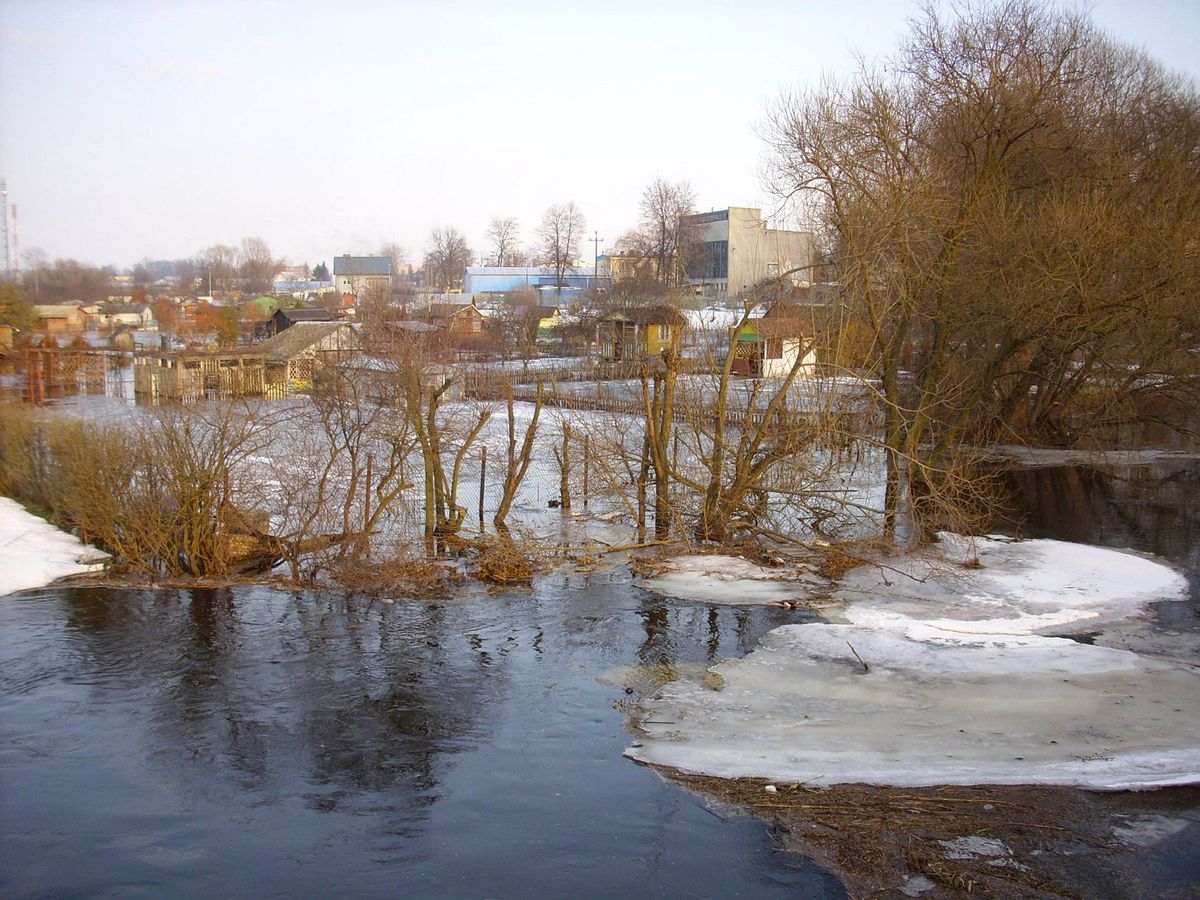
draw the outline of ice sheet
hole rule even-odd
[[[858,782],[902,786],[949,784],[1050,784],[1102,789],[1139,789],[1200,781],[1200,669],[1192,664],[1038,633],[1065,633],[1143,615],[1149,603],[1186,597],[1184,576],[1163,563],[1130,553],[1054,541],[946,536],[932,552],[883,560],[848,574],[834,595],[848,624],[787,625],[769,633],[751,655],[713,667],[718,678],[675,681],[645,704],[644,737],[626,752],[633,759],[724,777],[757,777],[816,785]],[[709,579],[688,559],[677,561],[682,584],[708,580],[711,594],[728,593],[733,568],[722,566]]]
[[[942,534],[940,543],[920,555],[884,560],[885,566],[866,565],[845,574],[833,599],[843,602],[845,620],[853,624],[903,628],[915,621],[951,634],[971,633],[1015,635],[1071,632],[1140,615],[1151,602],[1186,599],[1188,588],[1185,576],[1164,563],[1128,552],[1051,540],[1016,541],[997,537],[966,538]],[[965,568],[963,563],[976,559],[980,567]]]
[[[695,601],[734,605],[777,604],[787,602],[801,602],[810,597],[815,586],[828,583],[816,576],[797,571],[763,567],[741,558],[723,555],[678,556],[669,561],[670,569],[662,574],[642,580],[639,585],[666,595]]]
[[[81,543],[76,537],[59,530],[44,520],[25,511],[19,504],[7,497],[0,497],[0,595],[46,585],[61,577],[95,570],[101,567],[105,554]]]
[[[1134,789],[1186,783],[1200,779],[1200,673],[1192,668],[1060,638],[916,639],[900,631],[859,625],[787,625],[770,633],[750,656],[713,667],[725,681],[719,692],[692,681],[665,685],[642,726],[647,736],[625,752],[635,759],[723,777],[749,776],[816,785],[859,782],[900,786],[987,784],[1055,784],[1101,789]]]

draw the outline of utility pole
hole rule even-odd
[[[593,241],[594,245],[594,265],[593,288],[593,292],[597,292],[599,288],[598,281],[598,244],[601,239],[598,235],[598,231],[594,231]]]

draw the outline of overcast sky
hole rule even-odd
[[[0,172],[19,211],[20,247],[99,264],[131,265],[139,259],[190,256],[209,244],[261,235],[280,257],[313,264],[343,252],[366,253],[395,240],[418,262],[433,226],[454,225],[480,252],[491,216],[516,216],[527,243],[548,204],[574,199],[605,245],[636,223],[639,195],[654,177],[690,181],[702,209],[739,205],[770,206],[758,176],[763,149],[755,128],[782,87],[816,85],[823,73],[848,74],[856,51],[872,58],[893,49],[916,5],[872,0],[676,2],[366,2],[107,0],[0,0]],[[1093,19],[1113,35],[1143,47],[1172,68],[1200,76],[1200,3],[1194,0],[1092,3]]]

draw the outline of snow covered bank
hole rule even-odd
[[[59,530],[44,520],[28,513],[16,502],[6,497],[0,497],[0,595],[45,585],[65,576],[98,570],[106,556],[102,552],[83,544],[75,537]]]
[[[720,678],[674,682],[645,704],[644,737],[626,751],[634,759],[722,777],[748,776],[821,785],[859,782],[900,786],[991,784],[1044,784],[1106,789],[1148,788],[1200,781],[1200,668],[1038,633],[1070,631],[1137,616],[1152,602],[1186,597],[1185,578],[1166,565],[1127,553],[1053,541],[966,540],[947,535],[939,547],[943,559],[924,554],[861,568],[844,577],[830,614],[851,624],[789,625],[771,632],[751,655],[713,667]],[[693,564],[684,560],[675,581],[654,579],[674,593],[695,597]]]

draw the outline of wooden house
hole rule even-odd
[[[266,357],[265,395],[272,398],[280,398],[296,390],[308,389],[321,366],[343,362],[361,349],[361,342],[353,326],[345,322],[301,322],[256,345],[254,349]]]
[[[33,305],[33,313],[36,319],[38,330],[48,334],[55,334],[82,331],[86,324],[86,318],[79,306],[72,304],[61,304],[57,305]]]
[[[816,353],[811,328],[807,320],[792,307],[784,303],[774,303],[763,316],[747,320],[737,332],[735,338],[734,374],[752,377],[785,378],[800,360],[799,375],[806,376],[814,374],[816,366]]]
[[[670,306],[658,305],[615,310],[601,318],[597,327],[597,340],[601,349],[601,357],[604,362],[623,362],[636,361],[661,355],[663,351],[670,349],[678,352],[680,348],[684,318],[678,310]]]
[[[484,332],[485,324],[485,316],[473,302],[466,304],[438,303],[429,305],[427,317],[429,323],[445,329],[452,338],[465,338],[481,336]]]

